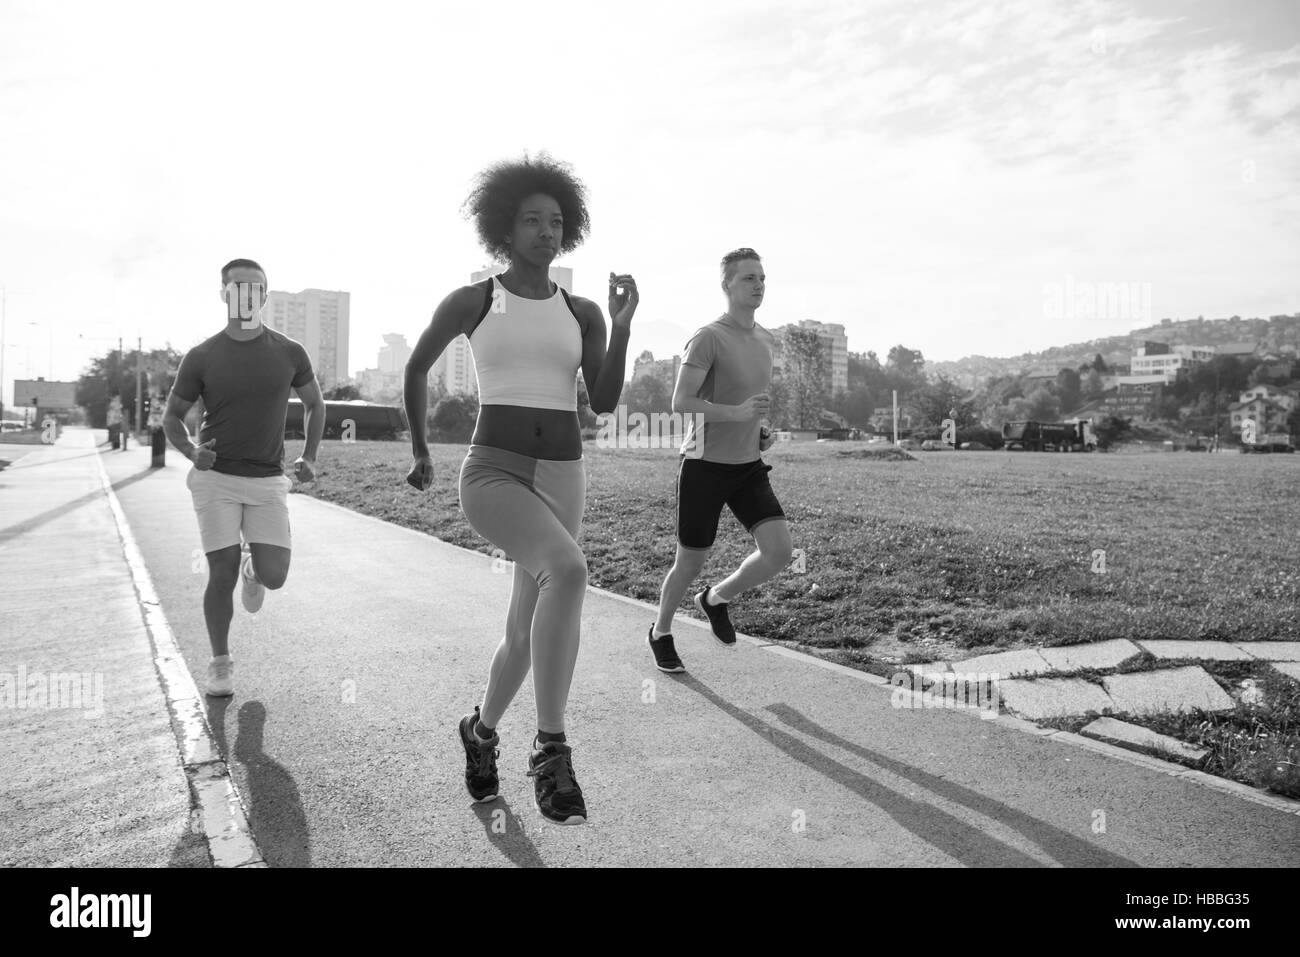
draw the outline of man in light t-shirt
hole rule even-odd
[[[658,667],[665,672],[686,671],[674,648],[671,623],[678,604],[707,561],[724,504],[753,536],[757,547],[729,577],[695,595],[694,602],[709,621],[712,633],[725,646],[734,647],[736,636],[727,612],[728,602],[779,573],[791,560],[792,542],[787,519],[766,475],[771,469],[760,457],[772,442],[760,420],[770,412],[767,390],[771,377],[774,336],[755,322],[755,312],[762,302],[766,279],[759,254],[747,247],[730,252],[721,260],[722,286],[729,305],[722,317],[698,330],[687,345],[672,400],[673,412],[691,414],[692,424],[683,446],[701,453],[699,458],[682,456],[676,485],[678,545],[674,565],[662,585],[658,619],[647,636]]]

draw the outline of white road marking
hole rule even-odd
[[[114,517],[154,654],[154,664],[168,707],[182,765],[191,788],[192,819],[200,823],[215,868],[266,865],[248,826],[246,811],[227,765],[213,739],[204,714],[203,698],[185,663],[163,613],[144,559],[138,548],[100,456],[95,455],[101,483]]]

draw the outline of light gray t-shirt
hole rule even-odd
[[[751,329],[743,328],[725,316],[698,330],[687,343],[681,365],[706,370],[706,375],[697,397],[718,404],[737,405],[754,395],[766,392],[771,380],[774,336],[756,322]],[[707,422],[703,430],[702,458],[707,461],[734,464],[754,462],[760,458],[759,444],[760,422],[757,416],[746,422]],[[684,455],[694,440],[695,420],[692,416],[682,448]]]

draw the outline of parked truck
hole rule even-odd
[[[1277,452],[1294,453],[1295,449],[1291,435],[1285,432],[1274,432],[1257,436],[1255,442],[1241,444],[1242,453],[1249,452],[1266,453]]]
[[[1005,450],[1052,451],[1094,451],[1097,446],[1097,440],[1092,428],[1092,419],[1077,419],[1068,422],[1048,423],[1032,421],[1009,422],[1004,424],[1002,432]]]

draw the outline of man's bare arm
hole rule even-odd
[[[173,446],[188,459],[192,459],[193,452],[196,447],[190,437],[184,419],[195,402],[182,399],[173,391],[169,396],[163,418],[164,433]]]
[[[305,445],[302,457],[310,462],[315,461],[325,428],[326,410],[325,402],[317,379],[313,379],[295,390],[303,405]]]

